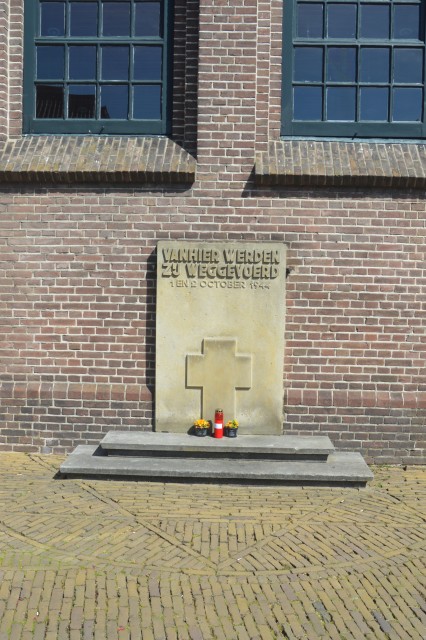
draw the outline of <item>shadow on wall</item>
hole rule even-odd
[[[182,146],[187,152],[196,158],[197,152],[197,128],[198,70],[199,28],[199,0],[176,0],[174,6],[173,57],[173,72],[172,123],[172,136],[174,141]]]
[[[152,425],[154,428],[155,422],[155,378],[156,360],[155,356],[156,338],[156,290],[157,268],[157,250],[155,249],[148,258],[147,263],[147,269],[146,284],[147,288],[146,311],[146,337],[145,341],[146,379],[146,385],[151,394],[152,402]]]

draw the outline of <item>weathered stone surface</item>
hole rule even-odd
[[[223,408],[225,422],[235,417],[239,420],[245,434],[280,434],[282,429],[283,395],[283,367],[285,303],[285,245],[276,243],[190,242],[177,241],[158,243],[156,358],[156,431],[187,432],[193,421],[201,416],[208,420],[213,420],[215,407]]]
[[[181,479],[221,481],[225,480],[246,482],[261,481],[292,483],[361,485],[372,479],[373,475],[359,453],[337,452],[329,456],[328,462],[309,462],[266,460],[257,460],[255,464],[249,459],[234,460],[211,458],[204,459],[172,457],[141,457],[93,455],[99,448],[89,445],[79,445],[60,467],[61,473],[67,476],[123,476],[135,478],[145,478],[151,480],[158,478],[165,479]]]
[[[126,451],[128,456],[138,452],[148,455],[157,453],[178,455],[183,454],[208,454],[215,457],[220,456],[238,456],[263,455],[271,459],[275,457],[286,456],[302,457],[310,455],[316,458],[334,453],[334,447],[330,440],[327,436],[302,436],[286,435],[280,436],[240,435],[233,439],[226,438],[220,439],[209,437],[200,438],[186,434],[116,431],[111,431],[100,441],[100,447],[107,453]]]

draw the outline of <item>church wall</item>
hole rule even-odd
[[[283,361],[283,433],[329,435],[337,448],[361,451],[370,462],[425,463],[426,354],[425,311],[425,201],[423,189],[365,186],[295,185],[261,186],[253,174],[256,155],[266,150],[270,141],[279,139],[281,70],[281,3],[250,0],[238,5],[230,0],[201,0],[200,4],[176,2],[173,139],[196,159],[196,177],[192,184],[144,184],[80,183],[75,175],[70,183],[50,183],[33,176],[14,184],[5,176],[0,184],[0,450],[64,453],[79,444],[96,443],[109,429],[151,429],[155,410],[155,251],[159,239],[273,241],[287,244],[286,346]],[[0,2],[0,130],[2,143],[22,136],[22,8],[20,2]]]

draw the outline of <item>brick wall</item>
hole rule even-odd
[[[361,450],[370,461],[425,463],[426,353],[425,312],[425,202],[423,190],[396,190],[260,187],[253,180],[254,154],[279,136],[281,59],[281,3],[261,0],[178,2],[176,7],[173,138],[197,158],[197,179],[189,186],[44,185],[0,185],[0,449],[61,452],[81,443],[94,443],[110,428],[145,429],[152,428],[155,355],[155,250],[158,239],[232,239],[286,242],[288,251],[286,351],[283,366],[285,418],[284,432],[328,434],[338,448]],[[0,134],[4,139],[21,136],[22,5],[16,1],[0,3],[0,71]]]

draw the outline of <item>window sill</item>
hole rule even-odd
[[[302,140],[278,140],[270,143],[267,151],[257,154],[255,165],[255,183],[261,186],[328,186],[393,188],[411,188],[418,189],[426,187],[426,145],[400,142],[357,142]]]
[[[62,184],[85,183],[130,184],[150,184],[193,183],[195,176],[196,162],[192,156],[170,139],[163,137],[136,137],[52,136],[29,136],[8,140],[0,149],[0,183],[49,183]]]

